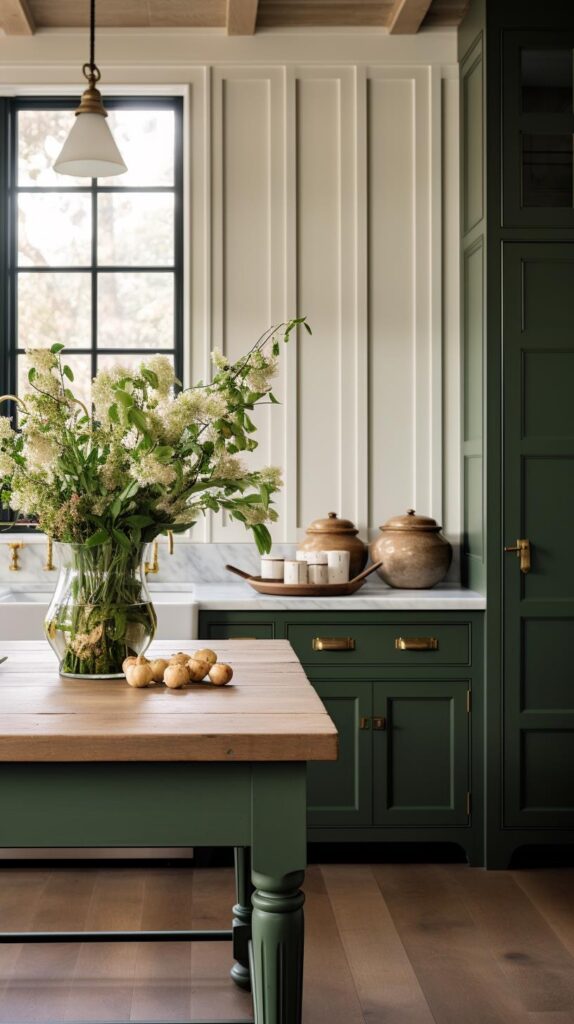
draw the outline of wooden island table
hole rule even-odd
[[[163,684],[140,690],[130,688],[125,681],[59,678],[55,657],[45,642],[5,643],[0,654],[9,657],[0,667],[0,848],[231,846],[235,847],[237,899],[229,932],[0,933],[0,942],[232,940],[234,964],[230,973],[237,985],[252,986],[255,1024],[299,1024],[301,1017],[303,948],[303,896],[300,890],[306,863],[306,761],[337,758],[337,731],[287,641],[234,640],[217,643],[218,657],[234,666],[234,681],[224,688],[194,683],[183,690],[168,690]],[[189,647],[189,641],[155,642],[150,651],[160,657]]]

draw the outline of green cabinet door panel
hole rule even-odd
[[[507,826],[574,827],[574,674],[571,647],[574,630],[574,547],[569,543],[574,495],[574,243],[507,243],[503,251],[503,271],[506,284],[503,321],[505,410],[504,433],[504,544],[513,545],[518,537],[528,539],[533,547],[531,572],[522,575],[516,555],[504,554],[505,601],[504,606],[505,651],[504,658],[504,821]]]
[[[374,820],[376,825],[464,825],[468,823],[467,796],[469,789],[469,715],[467,709],[468,682],[424,683],[400,682],[393,683],[374,683],[374,724],[380,718],[383,728],[373,731],[374,765]]]
[[[307,774],[308,822],[314,826],[339,825],[370,825],[372,821],[372,755],[370,723],[372,711],[372,685],[367,682],[338,682],[323,682],[314,684],[339,733],[339,759],[335,762],[309,762]]]

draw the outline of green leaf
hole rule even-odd
[[[55,343],[50,347],[50,352],[57,355],[59,353],[65,348],[65,344],[59,343]]]
[[[31,383],[35,380],[37,376],[37,372],[36,368],[32,367],[31,367],[28,372],[28,381]]]
[[[114,404],[109,407],[108,414],[110,420],[114,423],[119,423],[119,415],[117,406],[118,405]]]
[[[74,380],[74,375],[72,370],[69,365],[65,365],[61,368],[63,373],[68,379],[69,380],[73,382]]]
[[[272,404],[280,404],[279,401],[272,392],[268,392],[268,396],[269,399]]]
[[[153,517],[142,514],[135,514],[127,517],[123,520],[124,523],[132,526],[141,528],[153,524],[155,521]]]
[[[312,330],[309,324],[305,321],[304,324],[305,330],[309,333],[307,334],[312,335]]]
[[[163,463],[168,462],[172,459],[175,453],[174,448],[170,446],[166,445],[160,446],[155,447],[154,454],[158,461]]]
[[[142,366],[140,371],[143,379],[154,388],[157,389],[159,381],[158,380],[157,374],[153,371],[146,367]]]
[[[126,550],[131,550],[131,545],[130,541],[126,535],[116,528],[112,528],[112,533],[113,537],[117,542],[122,547]]]
[[[148,425],[147,420],[143,412],[135,406],[128,409],[128,420],[144,434],[148,434]]]
[[[109,536],[108,532],[104,529],[100,529],[93,534],[86,540],[85,545],[88,549],[105,543],[109,541]]]
[[[116,388],[115,391],[116,396],[119,401],[125,408],[129,409],[133,406],[134,402],[133,396],[127,392],[120,388]]]
[[[113,502],[111,506],[110,513],[113,520],[115,520],[121,511],[122,505],[121,497],[117,496]]]

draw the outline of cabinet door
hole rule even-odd
[[[466,681],[438,682],[399,682],[393,683],[375,683],[373,707],[374,811],[374,824],[405,826],[466,825],[468,821],[469,765],[469,719],[467,699],[468,685]]]
[[[338,682],[315,682],[314,686],[339,732],[339,756],[337,762],[308,762],[307,775],[308,823],[313,826],[364,826],[372,824],[372,753],[371,736],[372,686],[370,682]]]

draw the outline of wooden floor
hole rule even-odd
[[[305,1024],[574,1024],[574,868],[489,872],[460,865],[360,865],[311,866],[306,881]],[[132,944],[0,947],[0,1023],[9,1024],[26,1021],[178,1021],[196,1017],[211,1019],[250,1016],[250,999],[229,981],[230,952],[228,944],[179,944]],[[148,867],[80,868],[0,868],[0,930],[228,927],[234,891],[230,868]]]

